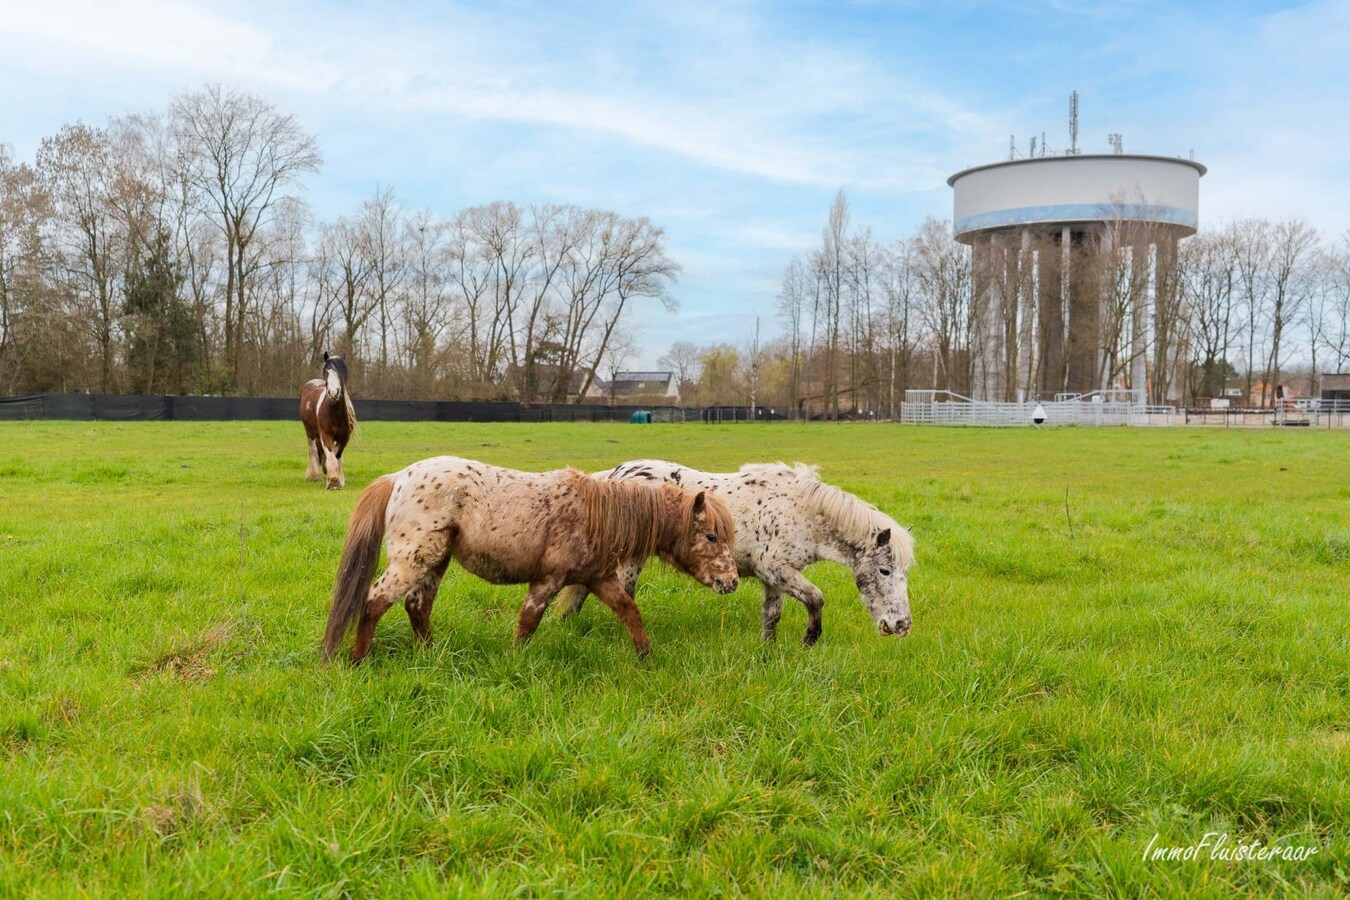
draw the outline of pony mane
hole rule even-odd
[[[647,558],[654,553],[662,531],[664,509],[659,491],[649,486],[617,481],[596,479],[575,470],[568,470],[568,475],[580,499],[587,531],[594,550],[599,558],[607,559]]]
[[[653,485],[648,483],[596,478],[572,469],[567,474],[580,499],[587,530],[595,553],[602,559],[645,559],[655,554],[665,530],[666,497],[674,495],[680,505],[679,526],[685,534],[692,530],[694,522],[693,506],[697,493],[671,484]],[[718,540],[730,543],[734,541],[734,521],[725,503],[710,493],[704,492],[705,506]]]
[[[795,480],[794,491],[805,507],[818,513],[837,528],[841,535],[852,544],[862,546],[878,531],[891,529],[891,542],[896,551],[899,564],[906,568],[912,565],[914,558],[913,538],[909,531],[873,505],[852,494],[819,480],[818,467],[801,463],[791,466],[782,463],[743,465],[741,472],[751,472],[762,477],[781,478],[791,477]]]
[[[710,520],[712,532],[722,544],[734,545],[735,533],[734,518],[724,501],[712,491],[703,491],[705,510]],[[662,486],[663,492],[678,491],[681,495],[681,513],[680,526],[683,533],[689,533],[694,527],[694,517],[693,504],[699,493],[667,483]]]
[[[357,420],[353,405],[350,398],[350,392],[344,383],[342,394],[348,424],[351,435],[354,435],[357,429]]]

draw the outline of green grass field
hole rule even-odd
[[[348,491],[332,494],[302,480],[306,453],[299,423],[5,423],[0,436],[0,895],[318,893],[354,894],[875,894],[1344,894],[1350,886],[1350,434],[1157,430],[929,430],[889,426],[365,425],[348,454]],[[638,596],[655,652],[638,662],[622,625],[598,602],[564,623],[552,611],[530,645],[511,644],[521,588],[493,588],[452,568],[434,612],[435,644],[419,651],[398,609],[383,619],[369,660],[360,668],[320,663],[317,649],[347,514],[369,479],[439,452],[524,468],[599,467],[646,455],[722,470],[750,460],[804,460],[913,528],[920,560],[910,576],[914,632],[903,640],[879,638],[844,569],[825,563],[808,572],[827,594],[822,643],[803,649],[804,611],[789,601],[776,645],[761,644],[756,582],[725,598],[665,571],[648,572]],[[1306,862],[1144,861],[1145,847],[1196,845],[1205,834],[1319,848]]]

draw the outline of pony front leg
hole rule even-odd
[[[532,582],[519,614],[515,637],[518,642],[528,641],[535,631],[554,596],[563,586],[562,579],[556,576],[549,577]]]
[[[803,645],[810,646],[816,643],[822,633],[822,612],[824,601],[823,593],[800,572],[793,569],[781,569],[775,571],[767,578],[760,577],[766,588],[765,607],[765,628],[768,633],[769,605],[769,592],[776,589],[797,598],[805,607],[808,615],[808,625],[803,640]]]
[[[566,619],[579,612],[590,593],[586,586],[573,584],[564,587],[558,596],[563,603],[562,618]],[[616,572],[616,577],[627,591],[630,596],[635,597],[636,585],[642,570],[642,565],[620,564]]]
[[[327,480],[326,489],[331,490],[339,490],[345,487],[345,479],[343,475],[341,461],[341,448],[337,448],[331,437],[326,440],[321,438],[321,446],[324,456],[324,467],[327,474]]]
[[[308,465],[305,477],[307,481],[317,481],[322,479],[323,473],[320,457],[320,445],[317,439],[307,439],[308,457]]]
[[[645,632],[640,614],[631,596],[619,583],[616,577],[611,578],[590,585],[590,589],[601,601],[611,608],[628,629],[633,640],[638,657],[643,658],[651,651],[651,644]]]

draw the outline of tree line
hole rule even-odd
[[[305,185],[323,166],[316,140],[297,120],[256,95],[212,85],[176,98],[163,113],[115,118],[98,127],[75,123],[42,140],[32,162],[20,162],[0,144],[0,394],[48,391],[289,394],[311,373],[326,348],[354,357],[362,390],[372,395],[428,399],[509,397],[560,402],[587,389],[595,371],[619,366],[634,350],[627,323],[645,306],[674,307],[669,288],[678,273],[663,232],[647,219],[567,205],[528,206],[499,201],[444,216],[407,207],[385,186],[357,208],[330,221],[316,221],[304,199]]]
[[[1084,293],[1093,312],[1088,328],[1037,306],[1039,281],[1048,279],[1058,293],[1062,248],[1033,242],[1010,249],[1006,262],[981,273],[972,249],[953,240],[947,221],[929,218],[907,237],[882,243],[868,227],[853,224],[846,193],[840,191],[829,211],[819,245],[788,263],[778,300],[779,334],[762,346],[678,342],[660,362],[677,374],[686,402],[768,406],[790,415],[895,417],[907,389],[940,389],[995,400],[1015,400],[1019,383],[1026,397],[1050,397],[1059,389],[1072,360],[1045,357],[1032,337],[1060,327],[1064,344],[1093,365],[1084,375],[1094,389],[1135,387],[1141,377],[1149,401],[1190,403],[1240,390],[1240,403],[1271,405],[1278,385],[1293,373],[1309,376],[1314,394],[1320,373],[1350,370],[1350,234],[1330,240],[1302,220],[1242,219],[1180,241],[1175,257],[1155,266],[1157,253],[1171,254],[1170,244],[1136,224],[1114,221],[1106,209],[1097,242],[1077,254],[1071,290]]]

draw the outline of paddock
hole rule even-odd
[[[1345,699],[1350,693],[1350,489],[1345,480],[1346,432],[1314,429],[1000,429],[779,423],[771,425],[364,423],[350,449],[347,491],[324,493],[305,481],[295,422],[0,422],[0,592],[11,604],[0,638],[0,893],[605,893],[1143,894],[1345,891],[1350,765]],[[809,649],[794,638],[762,643],[757,583],[720,597],[653,563],[639,600],[655,652],[637,661],[620,622],[597,603],[564,622],[551,612],[526,646],[510,639],[524,587],[493,587],[452,566],[433,615],[434,642],[421,649],[404,616],[390,616],[362,667],[322,663],[318,645],[348,514],[371,478],[446,452],[531,471],[570,465],[589,471],[655,455],[720,472],[750,461],[803,460],[912,530],[918,559],[908,578],[913,627],[905,639],[880,638],[844,567],[823,562],[806,573],[825,592],[825,637]],[[1196,845],[1209,832],[1229,833],[1230,843],[1317,847],[1312,856],[1247,863],[1146,859],[1146,850]],[[780,632],[800,636],[806,613],[790,603]]]

